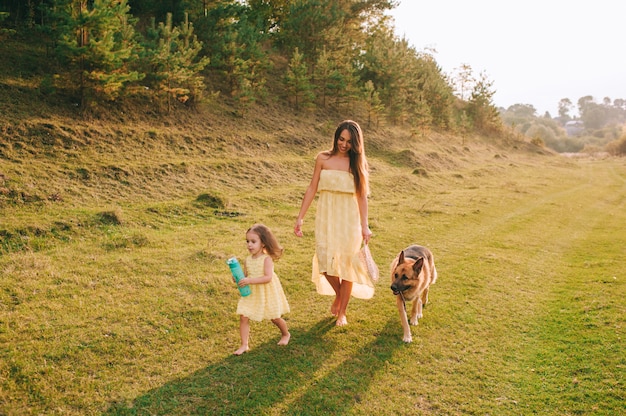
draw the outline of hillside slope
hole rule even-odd
[[[96,209],[109,205],[188,199],[207,193],[226,204],[236,204],[237,198],[226,198],[234,193],[247,194],[261,185],[302,187],[310,174],[312,160],[316,153],[330,146],[333,131],[338,122],[347,117],[361,122],[376,184],[376,170],[387,171],[389,167],[404,167],[424,178],[490,164],[499,156],[503,162],[510,158],[549,154],[542,149],[520,142],[509,142],[496,138],[483,139],[475,137],[461,138],[433,132],[417,137],[405,128],[391,126],[369,127],[365,115],[328,109],[323,113],[295,113],[293,109],[274,102],[253,106],[244,117],[239,117],[227,98],[219,96],[209,99],[195,110],[180,106],[167,115],[155,111],[154,103],[146,102],[101,104],[84,115],[67,91],[54,86],[48,75],[55,64],[44,44],[17,37],[4,38],[1,49],[5,57],[0,64],[0,207],[21,212],[30,207],[43,207],[51,211],[64,206]]]
[[[335,125],[344,118],[354,118],[346,114],[295,114],[288,108],[277,106],[257,106],[244,118],[235,116],[227,106],[211,105],[197,111],[181,110],[162,116],[127,116],[122,110],[110,111],[100,119],[84,119],[78,115],[59,113],[57,109],[39,104],[37,113],[28,114],[17,112],[12,116],[3,115],[0,130],[0,204],[4,210],[17,213],[43,207],[51,211],[64,207],[95,209],[110,206],[196,198],[202,194],[209,194],[222,203],[221,208],[237,209],[239,197],[263,187],[295,187],[302,191],[311,173],[313,158],[317,152],[330,147]],[[550,152],[522,142],[504,142],[496,138],[461,138],[433,131],[421,138],[400,127],[372,127],[355,117],[363,125],[366,148],[372,170],[373,188],[377,183],[378,172],[390,172],[396,167],[416,174],[412,181],[425,186],[431,181],[478,170],[488,170],[493,163],[502,166],[519,161],[526,163],[541,162]],[[8,96],[25,95],[19,101],[27,101],[27,93],[5,85],[10,91]],[[16,224],[5,217],[3,227],[12,227]]]
[[[521,143],[506,143],[497,139],[461,138],[430,132],[424,137],[416,137],[401,127],[369,127],[363,114],[341,113],[329,108],[325,113],[294,113],[293,109],[277,103],[265,103],[255,106],[243,117],[239,117],[227,99],[220,97],[209,99],[195,111],[182,106],[167,114],[159,114],[150,102],[128,104],[110,103],[91,109],[85,117],[67,92],[53,87],[48,74],[53,61],[45,58],[50,54],[43,44],[14,38],[4,39],[2,47],[5,57],[0,64],[0,201],[3,206],[38,204],[48,207],[61,204],[84,207],[143,200],[148,201],[195,197],[199,193],[210,192],[225,196],[234,190],[252,189],[259,184],[299,183],[311,172],[305,162],[311,160],[317,152],[328,147],[336,124],[343,119],[352,118],[360,122],[365,132],[366,148],[374,169],[397,165],[418,170],[423,175],[481,165],[499,155],[505,157],[509,154],[547,154],[543,150]]]
[[[313,158],[317,152],[330,147],[335,125],[344,118],[354,118],[362,124],[372,173],[372,188],[387,187],[380,173],[403,176],[403,180],[420,187],[436,186],[437,181],[469,175],[483,175],[515,163],[541,163],[550,152],[523,142],[507,142],[499,138],[457,137],[450,134],[430,132],[424,137],[419,137],[400,127],[374,127],[349,114],[294,114],[291,109],[278,106],[257,106],[244,118],[235,116],[227,105],[214,104],[205,106],[198,111],[180,110],[168,115],[139,115],[135,112],[111,109],[99,119],[85,119],[38,101],[36,113],[16,112],[11,118],[4,114],[0,130],[0,205],[9,215],[4,215],[1,226],[12,232],[29,226],[29,220],[20,218],[43,208],[51,214],[50,223],[54,222],[54,212],[68,207],[96,211],[129,205],[195,199],[209,195],[216,207],[228,211],[241,210],[251,192],[266,187],[292,189],[297,191],[271,192],[275,203],[277,193],[285,199],[280,202],[296,206],[311,173]],[[27,102],[31,93],[12,87],[9,96],[20,102]],[[37,224],[38,228],[51,229],[53,224]],[[254,197],[265,199],[261,191]],[[415,174],[406,178],[406,172]]]

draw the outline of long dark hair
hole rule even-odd
[[[333,146],[330,154],[334,155],[338,153],[338,140],[343,130],[348,130],[351,137],[351,148],[349,152],[349,159],[350,171],[354,178],[355,189],[358,196],[369,195],[368,165],[365,153],[362,130],[357,122],[350,120],[345,120],[340,123],[335,132],[334,137]]]

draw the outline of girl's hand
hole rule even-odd
[[[295,224],[294,230],[294,234],[298,237],[302,237],[303,235],[302,229],[301,228],[304,220],[298,219]]]
[[[238,286],[241,287],[247,286],[249,281],[249,277],[248,279],[247,277],[242,279],[238,282]]]

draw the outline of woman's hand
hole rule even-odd
[[[373,234],[372,233],[368,226],[366,226],[366,227],[362,229],[362,236],[364,243],[365,244],[367,245]]]
[[[297,219],[294,228],[294,234],[298,237],[302,237],[303,235],[302,228],[303,220],[301,219]]]
[[[238,282],[238,286],[241,287],[247,286],[249,281],[249,278],[245,277]]]

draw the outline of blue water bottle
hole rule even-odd
[[[237,283],[245,277],[243,270],[239,262],[236,257],[232,257],[227,260],[227,264],[229,265],[231,272],[234,278]],[[242,287],[238,286],[240,294],[244,297],[250,295],[251,291],[249,285]]]

